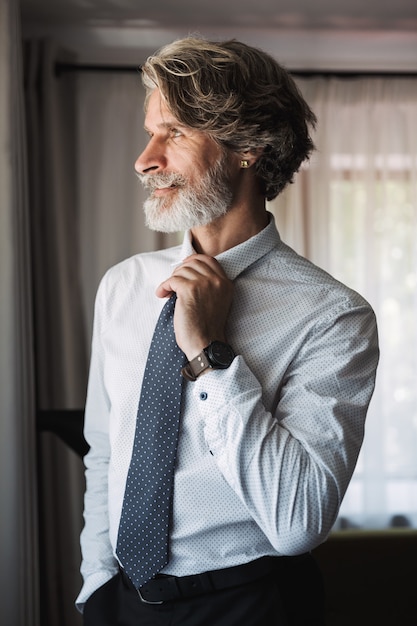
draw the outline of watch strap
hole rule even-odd
[[[212,367],[208,358],[204,350],[193,359],[189,362],[182,368],[181,373],[185,379],[194,382],[201,373],[208,369]]]

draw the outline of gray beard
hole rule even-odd
[[[159,187],[168,187],[172,185],[176,185],[175,199],[151,197],[145,201],[144,206],[146,225],[151,229],[159,232],[170,233],[187,230],[200,226],[204,226],[225,215],[231,205],[232,199],[232,193],[227,170],[226,159],[222,156],[197,184],[191,187],[185,178],[176,174],[153,174],[139,176],[145,188],[153,190]]]

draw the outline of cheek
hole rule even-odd
[[[194,166],[198,167],[200,171],[205,172],[209,169],[213,168],[217,163],[225,158],[229,161],[228,155],[225,155],[224,151],[212,140],[208,140],[198,147],[195,153]]]
[[[190,183],[194,183],[198,181],[205,176],[210,165],[200,158],[196,156],[187,163],[182,171],[182,173],[185,177]]]
[[[204,159],[201,154],[195,153],[190,151],[180,156],[173,157],[170,163],[170,169],[171,169],[185,177],[186,179],[191,180],[201,176],[204,171]]]

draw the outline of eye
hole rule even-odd
[[[181,136],[182,136],[183,133],[177,128],[174,127],[170,129],[170,136],[173,138],[177,138]]]

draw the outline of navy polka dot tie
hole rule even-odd
[[[173,476],[178,437],[182,384],[181,370],[187,359],[176,343],[173,325],[173,316],[176,298],[175,294],[164,305],[154,332],[146,364],[138,410],[133,451],[127,478],[117,543],[116,553],[125,571],[137,589],[155,576],[168,561],[168,540]]]

